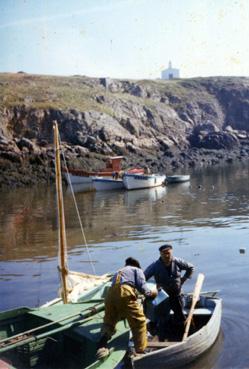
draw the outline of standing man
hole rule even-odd
[[[105,299],[105,310],[104,323],[102,329],[102,336],[98,345],[97,357],[100,359],[108,355],[107,342],[111,337],[115,331],[115,327],[118,321],[125,319],[127,319],[132,332],[135,350],[137,354],[143,353],[147,345],[147,335],[146,318],[144,314],[142,305],[137,300],[137,290],[141,293],[150,298],[156,297],[158,291],[151,291],[146,282],[144,274],[137,259],[130,257],[126,259],[125,266],[116,273],[115,274],[112,280],[112,284]]]
[[[146,268],[145,273],[146,280],[154,277],[158,288],[162,288],[168,295],[170,297],[159,304],[156,310],[157,320],[159,331],[159,339],[163,341],[165,339],[165,335],[169,318],[169,313],[171,309],[173,310],[175,323],[179,330],[183,330],[184,327],[185,317],[183,309],[183,302],[181,294],[181,287],[185,281],[192,276],[194,269],[193,265],[179,258],[173,256],[173,247],[169,244],[164,244],[159,248],[160,258]],[[181,273],[182,271],[186,271],[182,277]]]

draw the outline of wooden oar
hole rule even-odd
[[[190,326],[194,311],[195,306],[197,302],[199,299],[199,297],[204,279],[204,274],[200,273],[199,272],[197,279],[194,290],[192,300],[191,307],[187,318],[185,324],[185,329],[184,334],[182,339],[183,341],[187,338],[189,331]]]

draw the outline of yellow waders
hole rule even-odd
[[[123,319],[127,319],[133,335],[134,344],[136,352],[143,352],[147,345],[147,338],[146,319],[143,310],[142,306],[138,303],[136,295],[134,288],[126,284],[121,285],[120,283],[121,273],[119,273],[115,283],[109,290],[105,300],[105,312],[103,332],[107,334],[110,338],[115,331],[115,327],[118,321]]]

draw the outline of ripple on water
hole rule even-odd
[[[222,327],[224,334],[224,348],[220,357],[219,363],[222,363],[222,368],[231,369],[249,369],[249,360],[248,339],[249,323],[247,317],[248,316],[238,315],[235,310],[226,314],[223,318],[222,323]]]

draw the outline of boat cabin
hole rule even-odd
[[[106,165],[106,168],[105,168],[99,171],[104,172],[106,171],[119,172],[121,171],[121,161],[123,158],[123,156],[117,156],[113,157],[110,157]]]

